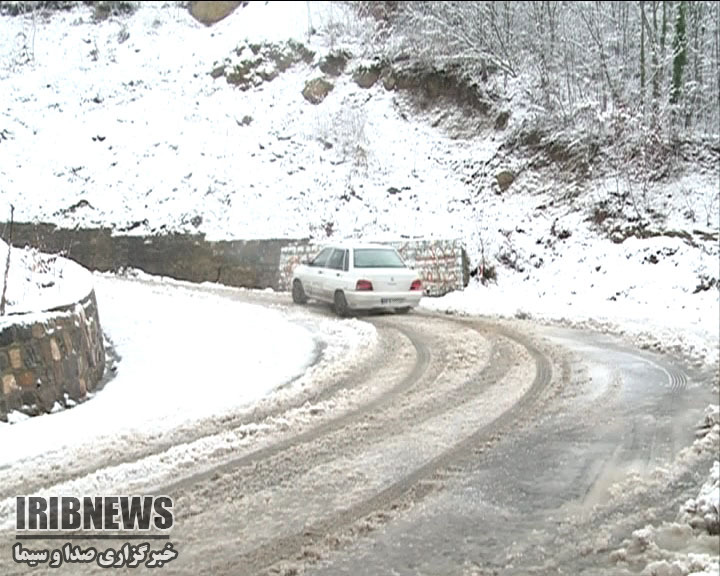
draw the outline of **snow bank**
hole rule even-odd
[[[13,247],[10,251],[10,264],[6,296],[7,300],[6,314],[11,315],[39,312],[62,306],[66,306],[85,298],[92,289],[92,275],[84,268],[71,260],[53,255],[44,254],[34,249],[28,248],[19,249]],[[0,239],[0,286],[2,285],[8,254],[8,245]],[[0,324],[18,320],[11,316],[0,319]]]
[[[119,356],[116,376],[90,401],[51,416],[41,416],[10,425],[0,425],[0,465],[73,446],[86,449],[100,438],[114,437],[113,443],[133,442],[142,435],[153,435],[205,417],[218,416],[254,402],[278,386],[302,374],[313,358],[315,347],[313,336],[305,329],[288,321],[277,311],[173,287],[116,282],[97,276],[96,293],[103,326]]]
[[[623,542],[623,546],[610,554],[610,558],[619,566],[636,567],[633,573],[641,572],[642,576],[718,576],[720,572],[720,528],[719,518],[720,500],[720,461],[715,460],[706,479],[695,498],[690,499],[681,507],[675,522],[664,523],[658,526],[648,525],[633,531],[631,537]],[[670,469],[658,469],[650,481],[634,479],[613,487],[613,492],[617,495],[631,491],[657,490],[689,468],[699,458],[704,458],[709,454],[717,454],[720,447],[720,406],[711,405],[706,408],[704,419],[699,428],[698,436],[693,445],[681,451],[680,456]]]
[[[689,500],[684,505],[680,514],[680,522],[686,522],[694,528],[706,530],[709,534],[720,535],[720,461],[715,460],[708,477],[702,486],[697,497]],[[720,405],[709,405],[705,411],[705,418],[699,433],[701,438],[707,438],[710,434],[720,435]]]
[[[720,534],[720,462],[716,461],[714,463],[709,476],[701,488],[697,498],[686,501],[681,514],[681,520],[686,522],[696,528],[704,528],[711,534]]]
[[[432,310],[511,317],[529,317],[627,334],[640,345],[682,352],[693,359],[711,364],[717,362],[720,337],[720,301],[717,288],[699,289],[703,275],[714,278],[718,273],[716,260],[676,239],[662,238],[646,240],[629,239],[621,244],[613,244],[589,234],[576,233],[579,241],[565,245],[561,254],[554,254],[554,260],[545,262],[537,269],[521,273],[500,269],[498,281],[485,286],[474,280],[464,292],[456,292],[439,299],[424,299],[422,306]]]

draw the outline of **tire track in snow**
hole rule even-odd
[[[526,351],[534,368],[534,377],[525,392],[509,408],[416,467],[407,471],[388,485],[344,509],[325,515],[317,521],[305,526],[301,531],[272,538],[245,552],[239,551],[235,554],[228,550],[213,568],[216,573],[231,573],[238,570],[249,575],[261,572],[283,560],[295,561],[300,558],[299,563],[312,562],[315,552],[307,552],[325,547],[329,534],[334,539],[362,532],[364,523],[382,522],[392,516],[395,511],[419,501],[440,487],[446,478],[457,472],[457,467],[463,460],[476,458],[478,448],[491,443],[525,416],[540,399],[552,380],[551,360],[529,340],[509,330],[478,322],[472,325],[473,329],[485,334],[489,331],[496,338],[507,340]],[[451,395],[442,406],[435,407],[436,413],[469,407],[472,399],[482,395],[488,386],[497,386],[508,373],[507,366],[517,361],[518,353],[506,350],[501,359],[494,354],[490,363],[474,375],[475,379],[491,379],[472,390],[467,384],[458,390],[466,390],[464,398],[458,399],[458,395]],[[273,472],[262,466],[254,466],[235,474],[229,469],[222,471],[230,477],[206,475],[201,479],[209,482],[208,491],[217,490],[231,498],[245,498],[255,489],[252,475],[273,480]],[[278,469],[290,468],[290,473],[279,473],[281,480],[277,483],[288,490],[303,479],[296,476],[307,473],[305,465],[295,470],[292,456],[278,457],[275,465]],[[333,423],[334,432],[340,426],[348,429],[347,437],[352,435],[354,425],[360,417],[359,413],[351,418]],[[398,423],[382,420],[387,443],[398,433]],[[321,435],[316,434],[298,440],[304,443],[317,441]],[[311,460],[311,466],[323,467],[327,459],[321,457],[319,462]],[[379,439],[363,437],[357,442],[364,445]],[[289,451],[298,446],[298,441],[282,448]],[[422,422],[413,421],[403,426],[420,426]],[[192,496],[202,498],[202,490],[197,489]],[[337,449],[332,449],[330,456],[340,457]],[[459,324],[445,321],[454,330]],[[409,378],[403,387],[409,389],[412,384]],[[426,386],[433,385],[434,379],[426,379]],[[267,510],[268,517],[280,512]],[[386,402],[391,399],[386,396],[379,400]],[[428,317],[416,320],[427,323]],[[237,486],[238,492],[232,492],[232,486]],[[310,456],[314,451],[308,450],[306,455]],[[493,361],[502,367],[493,367]],[[298,567],[290,567],[291,572]]]

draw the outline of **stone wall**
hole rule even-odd
[[[26,223],[15,223],[13,227],[13,244],[20,246],[30,245],[44,252],[60,253],[92,270],[105,271],[118,271],[124,268],[136,268],[151,274],[195,282],[216,282],[231,286],[264,289],[287,290],[294,266],[318,249],[320,243],[288,239],[209,241],[201,234],[168,234],[160,236],[138,236],[113,234],[110,229],[62,229],[50,224]],[[420,241],[408,240],[391,243],[420,274],[428,295],[441,295],[454,290],[461,290],[469,282],[463,247],[459,241],[435,240]]]
[[[226,285],[253,288],[277,288],[280,250],[289,240],[208,241],[202,234],[169,234],[158,236],[137,236],[113,234],[109,228],[82,229],[66,229],[43,223],[21,223],[15,222],[13,226],[13,244],[20,247],[28,245],[49,253],[59,253],[79,263],[90,270],[115,272],[127,268],[136,268],[151,274],[194,282],[218,282]]]
[[[51,411],[56,401],[63,406],[83,398],[98,385],[102,378],[105,366],[105,352],[94,291],[79,302],[42,313],[24,314],[7,317],[13,322],[0,324],[0,420],[6,420],[9,411],[21,409],[25,412],[38,413]]]

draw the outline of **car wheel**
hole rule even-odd
[[[401,314],[406,314],[410,312],[411,308],[412,307],[404,307],[396,309],[396,313]]]
[[[334,295],[334,308],[337,315],[341,317],[346,317],[348,314],[348,307],[346,299],[342,291],[337,290]]]
[[[292,290],[292,298],[294,303],[299,304],[305,304],[307,301],[307,297],[305,293],[304,289],[300,280],[296,279],[293,283]]]

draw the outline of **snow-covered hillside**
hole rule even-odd
[[[386,89],[381,81],[362,89],[352,75],[370,63],[373,54],[367,42],[368,27],[342,3],[254,2],[207,28],[175,4],[143,2],[135,14],[96,21],[88,7],[52,14],[37,11],[21,17],[0,16],[0,72],[5,106],[0,116],[2,200],[15,204],[17,220],[53,222],[61,226],[110,226],[119,233],[150,234],[177,231],[201,232],[214,239],[288,237],[362,236],[366,238],[450,237],[464,240],[473,266],[495,267],[497,280],[429,305],[484,313],[519,314],[629,326],[710,362],[715,361],[718,335],[718,152],[704,150],[672,170],[668,178],[639,187],[623,174],[595,167],[595,175],[579,179],[556,164],[541,166],[507,143],[529,113],[520,99],[497,102],[498,109],[511,111],[506,127],[495,128],[493,118],[467,118],[446,103],[417,108],[407,92]],[[218,70],[254,60],[250,87],[231,84]],[[325,76],[334,86],[320,104],[311,104],[302,94],[307,81]],[[328,55],[343,53],[349,57],[345,72],[336,77],[322,73],[320,65]],[[286,69],[270,59],[257,62],[257,54],[282,53],[300,49],[304,55]],[[505,190],[499,187],[496,175],[507,169],[515,179]]]

